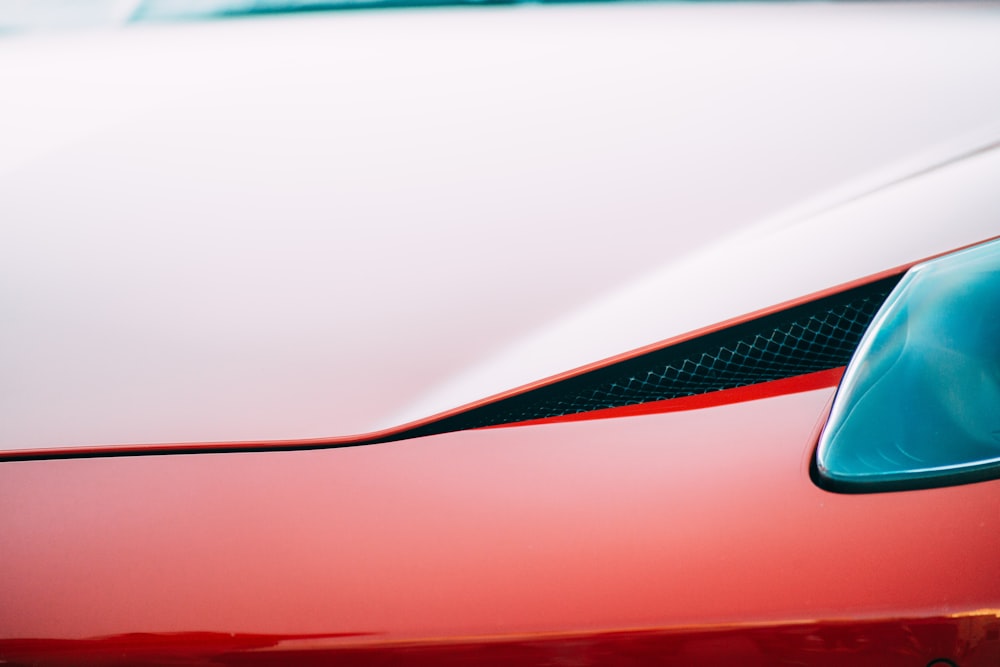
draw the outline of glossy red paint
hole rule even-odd
[[[515,636],[358,644],[338,648],[336,636],[202,633],[135,634],[78,640],[0,640],[0,654],[7,656],[8,664],[43,664],[55,666],[104,665],[311,665],[410,665],[418,667],[499,667],[560,664],[616,666],[677,665],[769,667],[776,664],[826,666],[849,665],[888,667],[924,664],[927,656],[951,656],[955,659],[933,658],[925,663],[934,667],[954,665],[993,665],[1000,661],[1000,619],[991,611],[966,616],[872,621],[835,621],[756,626]]]
[[[859,496],[831,494],[812,485],[807,470],[817,430],[834,391],[830,388],[698,410],[603,420],[462,432],[394,443],[336,450],[27,461],[0,463],[0,660],[44,664],[486,664],[777,664],[924,665],[941,657],[965,666],[998,664],[1000,591],[995,555],[1000,552],[1000,480],[931,490]]]

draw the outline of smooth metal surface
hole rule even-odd
[[[387,445],[324,451],[0,463],[0,659],[65,665],[63,647],[87,638],[91,664],[115,664],[125,647],[149,658],[196,654],[190,661],[275,664],[288,660],[399,661],[405,664],[495,664],[514,656],[523,664],[546,664],[567,654],[582,664],[622,664],[663,651],[680,659],[702,654],[704,664],[816,656],[815,664],[924,664],[943,656],[965,667],[996,664],[996,609],[1000,608],[998,482],[871,496],[833,495],[812,485],[807,467],[832,388],[686,412],[458,433]]]

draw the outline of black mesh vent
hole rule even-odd
[[[894,276],[715,332],[474,409],[401,434],[405,438],[524,421],[702,394],[802,375],[847,365],[868,325],[901,276]]]

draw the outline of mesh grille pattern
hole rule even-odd
[[[624,375],[560,397],[541,400],[515,410],[498,411],[484,419],[480,426],[530,420],[701,394],[805,374],[846,365],[866,328],[883,300],[865,297],[854,302],[791,322],[779,328],[747,336],[714,349],[660,363],[646,372]]]
[[[802,375],[847,365],[868,325],[900,277],[894,276],[879,281],[724,329],[498,401],[436,422],[407,433],[407,437],[519,422],[702,394]]]

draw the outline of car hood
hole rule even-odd
[[[312,438],[368,432],[405,423],[656,341],[995,235],[997,156],[1000,60],[997,8],[717,7],[638,6],[526,7],[317,16],[134,28],[117,32],[10,38],[0,44],[0,85],[10,94],[0,149],[0,278],[6,315],[1,337],[0,448],[17,449],[127,444]]]

